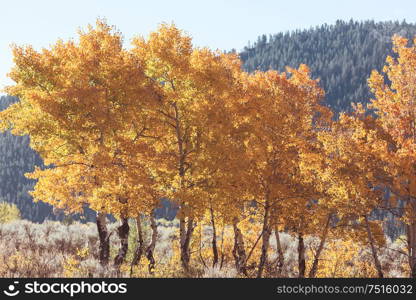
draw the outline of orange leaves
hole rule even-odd
[[[390,87],[384,83],[384,77],[376,71],[373,72],[369,80],[369,85],[376,98],[372,100],[370,108],[374,108],[378,115],[383,126],[391,135],[399,145],[405,148],[409,146],[408,139],[414,140],[415,134],[414,130],[415,118],[414,112],[416,91],[415,87],[416,81],[416,51],[415,46],[407,47],[408,41],[406,39],[396,36],[392,39],[394,45],[393,50],[397,55],[397,59],[390,57],[386,60],[387,64],[384,70],[385,74],[391,83]]]
[[[131,99],[140,99],[144,101],[152,97],[150,92],[145,89],[145,78],[133,57],[125,52],[121,47],[121,35],[117,33],[112,33],[110,27],[98,21],[96,30],[91,28],[87,33],[81,33],[79,44],[58,42],[56,46],[49,50],[44,50],[40,53],[34,52],[32,48],[15,50],[16,65],[12,71],[11,76],[17,84],[8,91],[21,97],[22,102],[39,108],[67,130],[71,130],[74,135],[81,133],[84,128],[88,131],[93,127],[102,131],[106,131],[108,127],[104,123],[109,122],[108,115],[110,111],[120,115],[116,118],[112,117],[111,122],[121,122],[132,109],[124,109],[128,106],[141,106],[138,102],[134,103]],[[31,81],[26,80],[30,74]],[[20,91],[25,91],[22,95]]]
[[[390,129],[366,117],[363,108],[358,105],[355,117],[341,116],[339,122],[333,125],[330,110],[321,104],[324,93],[305,64],[296,69],[287,68],[287,73],[272,71],[249,74],[241,70],[241,63],[236,55],[193,47],[191,38],[173,25],[163,24],[146,38],[134,38],[132,50],[123,49],[122,34],[101,20],[80,33],[77,41],[59,41],[48,49],[39,52],[30,47],[14,47],[15,64],[10,76],[17,83],[7,90],[22,100],[0,113],[2,130],[12,129],[15,134],[30,134],[32,147],[40,153],[51,169],[35,171],[31,176],[38,179],[34,198],[71,210],[78,210],[84,204],[109,213],[134,215],[153,208],[158,197],[167,196],[178,202],[191,217],[200,216],[212,201],[214,207],[227,209],[221,214],[225,217],[233,216],[250,200],[275,207],[280,215],[289,216],[284,221],[297,224],[308,214],[328,215],[324,208],[335,208],[334,198],[345,200],[352,196],[370,197],[364,183],[373,182],[378,166],[370,151],[385,149],[387,143],[378,128]],[[404,117],[403,102],[384,86],[381,75],[374,73],[369,82],[380,101],[373,104],[381,108],[388,107],[392,114],[384,118],[390,122]],[[393,60],[388,72],[400,77],[397,65]],[[402,41],[398,41],[396,51],[403,51]],[[396,97],[393,106],[387,102],[392,95]],[[400,94],[408,96],[410,92],[406,87]],[[323,204],[313,206],[311,200]],[[354,171],[363,177],[354,178]],[[408,59],[414,56],[406,52]]]
[[[416,161],[416,53],[416,45],[410,45],[407,39],[397,36],[393,37],[393,50],[396,56],[386,58],[386,65],[383,69],[385,74],[380,74],[374,70],[369,80],[369,85],[375,97],[371,102],[370,108],[374,109],[377,115],[377,119],[379,136],[384,137],[386,141],[383,148],[379,146],[373,148],[385,165],[385,170],[389,175],[391,179],[386,184],[394,193],[399,198],[404,199],[405,209],[404,222],[415,222],[405,218],[415,215],[415,210],[411,204],[416,194],[416,190],[414,184],[416,177],[415,167]],[[385,83],[384,76],[388,79],[389,83]]]
[[[119,198],[129,195],[132,204],[147,197],[134,188],[146,184],[146,194],[154,197],[151,178],[146,163],[137,159],[144,159],[139,155],[150,155],[154,152],[143,141],[149,130],[147,110],[154,107],[159,97],[153,88],[151,80],[146,77],[140,61],[135,55],[123,49],[121,33],[98,19],[95,27],[89,26],[87,31],[79,31],[79,42],[71,41],[67,42],[59,41],[49,49],[37,52],[30,47],[22,48],[14,47],[15,64],[10,77],[17,83],[7,91],[20,97],[21,101],[2,112],[3,129],[13,128],[14,133],[31,135],[31,146],[39,152],[47,164],[51,164],[51,169],[37,171],[31,175],[38,179],[33,196],[37,199],[65,208],[69,211],[78,210],[82,207],[80,203],[88,204],[93,208],[116,214],[127,205],[119,205]]]
[[[300,230],[306,230],[306,224],[299,225],[308,213],[313,210],[309,204],[312,199],[318,200],[321,196],[317,187],[318,178],[311,172],[307,172],[306,165],[310,166],[312,158],[317,162],[323,159],[318,152],[314,151],[317,146],[316,137],[319,131],[320,125],[314,121],[318,110],[326,111],[320,104],[322,92],[315,81],[310,78],[306,66],[301,66],[299,70],[288,69],[292,76],[274,71],[258,72],[251,74],[241,73],[241,80],[244,97],[244,101],[238,102],[239,114],[235,117],[245,120],[246,134],[243,139],[243,161],[241,166],[244,170],[239,176],[239,192],[245,194],[247,199],[254,199],[260,205],[256,208],[262,215],[264,210],[272,208],[273,219],[278,217],[283,223],[291,228],[294,226]],[[326,122],[331,122],[327,117]],[[302,225],[303,229],[297,227]]]
[[[192,45],[191,38],[173,25],[161,24],[157,31],[151,33],[147,40],[140,37],[134,39],[132,43],[134,47],[133,51],[143,62],[146,66],[148,76],[157,77],[164,80],[169,79],[163,77],[176,77],[185,75],[189,69],[189,58],[193,50]]]

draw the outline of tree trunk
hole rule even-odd
[[[366,229],[369,241],[371,248],[372,254],[374,261],[376,269],[377,269],[379,279],[385,277],[383,276],[382,267],[380,262],[378,258],[377,250],[376,249],[374,240],[373,236],[371,232],[371,228],[370,228],[367,215],[364,216],[365,221]]]
[[[128,218],[122,217],[120,221],[120,225],[118,228],[118,233],[120,240],[120,246],[119,251],[117,255],[114,260],[114,264],[117,268],[118,267],[123,263],[127,254],[128,248],[128,241],[129,229]]]
[[[299,272],[298,277],[300,278],[304,278],[305,276],[306,265],[305,256],[305,247],[304,242],[303,233],[299,232],[298,237],[298,264]]]
[[[409,196],[408,199],[408,204],[410,207],[410,224],[406,224],[406,231],[408,247],[408,256],[410,271],[410,277],[412,278],[416,278],[416,199],[413,197]]]
[[[270,208],[267,202],[266,201],[265,212],[263,221],[262,238],[262,242],[261,255],[259,264],[258,269],[257,278],[261,278],[266,264],[268,259],[268,255],[267,253],[268,251],[271,232],[271,229],[269,225],[269,212]]]
[[[150,220],[151,224],[152,234],[150,243],[146,250],[146,256],[149,262],[148,269],[150,274],[151,273],[152,275],[155,265],[154,252],[157,240],[158,235],[157,226],[153,213],[150,216]]]
[[[216,229],[214,212],[212,206],[210,208],[211,217],[212,231],[212,246],[213,258],[213,262],[212,266],[215,267],[216,264],[217,266],[218,260],[218,253],[217,242],[217,238]]]
[[[277,266],[278,268],[278,272],[279,276],[281,275],[284,264],[284,255],[280,240],[280,234],[279,236],[278,226],[275,226],[275,231],[276,247],[278,255],[278,262]]]
[[[321,238],[320,243],[316,252],[314,259],[313,264],[309,273],[309,278],[314,278],[316,275],[318,268],[319,259],[325,244],[329,229],[330,222],[331,218],[331,214],[329,217],[328,215],[327,221],[324,228]]]
[[[181,260],[182,266],[184,270],[187,274],[190,272],[190,243],[192,235],[194,228],[193,219],[188,218],[187,222],[184,217],[180,217],[180,240],[181,256]]]
[[[110,248],[110,235],[107,228],[106,220],[106,216],[104,213],[98,212],[97,211],[96,221],[99,237],[99,258],[101,265],[108,265],[109,260]]]
[[[238,218],[234,218],[233,222],[234,236],[234,240],[233,257],[234,255],[236,269],[239,274],[243,274],[248,277],[246,266],[246,255],[244,241],[241,231],[237,226],[238,222]]]
[[[222,269],[225,258],[224,249],[224,239],[225,227],[225,223],[222,228],[221,237],[221,254],[220,265],[220,269]]]
[[[412,278],[416,278],[416,222],[411,223],[413,224],[406,225],[406,229],[408,246],[409,259],[410,273],[410,277]]]
[[[136,217],[136,221],[137,233],[138,234],[137,239],[137,245],[134,254],[133,259],[131,263],[130,276],[132,275],[133,268],[134,266],[139,264],[144,251],[144,246],[143,233],[141,223],[141,217],[140,215]]]

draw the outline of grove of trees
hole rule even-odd
[[[81,212],[87,208],[95,211],[100,245],[100,260],[103,265],[110,264],[110,235],[105,217],[110,214],[118,219],[119,248],[112,264],[118,267],[125,263],[129,242],[129,218],[136,221],[138,237],[132,268],[145,256],[151,273],[155,266],[154,251],[157,239],[157,228],[153,215],[161,198],[169,199],[178,206],[179,234],[179,260],[186,275],[192,273],[192,244],[197,226],[202,223],[211,228],[212,265],[218,264],[218,223],[227,224],[234,232],[233,256],[235,267],[241,276],[265,277],[272,267],[278,272],[285,263],[284,250],[279,245],[279,233],[285,231],[298,239],[298,277],[316,277],[323,248],[330,242],[345,239],[370,247],[377,276],[384,276],[378,252],[379,247],[386,243],[382,222],[372,217],[374,210],[387,210],[405,225],[407,246],[403,253],[408,259],[408,275],[416,279],[416,132],[415,119],[416,47],[400,36],[393,37],[393,56],[388,57],[382,74],[374,71],[369,80],[369,87],[374,96],[369,105],[354,105],[350,113],[341,113],[337,119],[324,103],[324,92],[305,64],[280,72],[271,70],[249,73],[244,71],[238,55],[193,46],[191,38],[173,25],[163,24],[146,38],[136,37],[129,49],[124,48],[122,34],[99,19],[96,24],[79,33],[79,40],[58,41],[49,48],[37,51],[30,46],[13,46],[14,65],[9,75],[15,84],[6,88],[6,92],[21,99],[0,112],[0,128],[15,135],[30,136],[30,147],[39,154],[46,167],[40,165],[25,176],[36,181],[32,195],[35,201],[41,201],[67,213]],[[308,263],[304,241],[307,236],[318,237],[319,245]],[[143,218],[149,219],[153,235],[148,243],[144,242],[141,231]],[[276,240],[277,262],[270,264],[271,238]],[[250,250],[245,243],[248,234],[259,234],[255,245]],[[260,251],[254,266],[247,263],[258,244]],[[249,229],[260,225],[259,232]]]

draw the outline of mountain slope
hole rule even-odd
[[[56,217],[52,212],[51,206],[44,203],[34,203],[31,196],[27,192],[33,188],[34,184],[34,180],[27,179],[24,174],[33,170],[35,166],[43,166],[42,161],[38,154],[29,147],[29,137],[15,136],[8,132],[4,133],[0,133],[0,201],[15,203],[20,210],[23,218],[38,222],[42,222],[45,218],[54,219]],[[8,96],[0,96],[0,110],[4,109],[9,105],[17,101],[17,98]]]
[[[371,97],[367,85],[367,79],[373,69],[380,70],[384,64],[386,56],[392,54],[392,47],[391,38],[395,33],[412,39],[416,34],[416,25],[403,22],[377,22],[372,21],[358,22],[352,20],[348,22],[338,21],[333,25],[322,25],[306,30],[297,30],[292,32],[280,33],[268,37],[264,35],[258,38],[257,42],[246,47],[240,54],[241,58],[244,62],[244,68],[248,71],[274,69],[284,72],[286,66],[297,68],[302,63],[308,64],[314,78],[320,78],[321,84],[326,93],[325,103],[336,112],[349,110],[351,102],[365,102]]]

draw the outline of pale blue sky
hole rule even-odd
[[[65,39],[75,37],[77,28],[93,23],[97,17],[105,17],[111,25],[115,25],[124,34],[127,44],[134,35],[146,35],[161,22],[173,22],[193,36],[195,45],[228,50],[232,48],[241,49],[250,41],[255,41],[259,35],[276,33],[282,31],[307,28],[325,23],[331,24],[338,19],[348,20],[352,18],[356,20],[373,19],[377,21],[386,20],[401,20],[405,19],[409,22],[416,22],[416,0],[350,0],[346,1],[336,0],[287,0],[283,1],[279,0],[234,0],[222,1],[218,0],[202,1],[180,0],[172,1],[162,0],[144,1],[122,0],[73,0],[69,1],[53,0],[0,0],[0,88],[12,82],[5,77],[12,64],[10,44],[31,44],[37,48],[46,47],[59,38]]]

